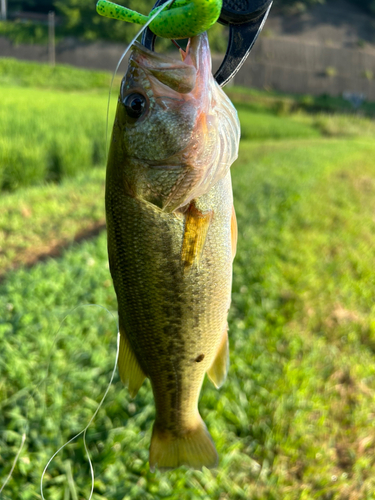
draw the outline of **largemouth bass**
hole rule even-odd
[[[120,332],[119,370],[122,379],[133,398],[146,377],[150,379],[155,400],[156,412],[150,448],[149,467],[165,469],[186,465],[195,468],[216,466],[218,461],[216,449],[198,410],[198,399],[205,372],[217,388],[224,382],[228,368],[227,316],[230,303],[232,275],[232,262],[236,249],[237,227],[233,205],[230,166],[237,157],[240,131],[236,110],[213,78],[207,34],[192,38],[182,62],[148,50],[139,44],[134,45],[126,75],[122,82],[110,147],[106,181],[106,206],[109,264],[118,301]]]

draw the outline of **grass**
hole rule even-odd
[[[31,263],[50,251],[54,251],[102,224],[104,219],[102,196],[103,173],[102,169],[105,153],[105,124],[106,94],[99,91],[88,92],[47,90],[14,87],[7,90],[0,113],[0,182],[4,192],[0,201],[0,275],[23,262]],[[248,103],[237,104],[242,130],[242,141],[258,144],[264,141],[307,140],[315,140],[321,137],[375,137],[375,125],[369,118],[334,115],[293,113],[287,116],[279,116],[266,109],[255,111]],[[31,190],[27,187],[36,184]],[[77,182],[72,181],[77,176]]]
[[[0,89],[4,95],[0,112],[0,191],[14,191],[22,187],[53,182],[60,182],[65,178],[73,177],[98,165],[103,165],[105,160],[105,144],[107,97],[110,75],[104,72],[87,71],[59,65],[53,68],[47,65],[21,62],[10,59],[0,59]],[[308,138],[323,136],[374,136],[375,126],[373,120],[361,116],[320,113],[309,114],[300,107],[298,98],[270,96],[258,91],[246,91],[242,89],[230,88],[229,92],[238,109],[242,127],[242,139],[255,141],[269,139]],[[114,84],[114,97],[119,86],[119,77]],[[113,119],[114,110],[112,105],[109,122]]]
[[[95,91],[72,91],[66,92],[33,88],[11,87],[6,90],[0,111],[0,189],[7,191],[13,191],[22,187],[50,182],[58,182],[67,177],[72,177],[104,163],[105,154],[107,92]],[[370,119],[362,117],[315,115],[295,113],[282,117],[268,111],[255,110],[247,104],[238,104],[239,115],[241,120],[243,140],[253,140],[319,137],[323,135],[336,136],[372,136],[375,132],[375,125]],[[109,124],[113,116],[111,109]]]
[[[0,111],[0,185],[3,190],[15,190],[21,187],[51,181],[58,182],[67,177],[71,177],[88,170],[97,165],[103,165],[105,158],[106,98],[104,94],[88,93],[66,93],[28,88],[12,88],[7,90],[2,98],[2,105]]]
[[[311,500],[371,500],[375,489],[374,426],[375,363],[374,250],[375,219],[374,122],[362,117],[279,110],[245,101],[238,105],[243,131],[239,158],[232,169],[234,194],[239,230],[238,250],[234,265],[232,304],[229,317],[231,362],[228,380],[218,392],[206,379],[199,407],[218,448],[221,463],[217,471],[192,471],[182,468],[168,473],[150,473],[147,460],[154,408],[148,380],[132,401],[116,375],[105,402],[88,432],[87,440],[95,471],[94,500],[198,500]],[[116,347],[116,302],[108,267],[105,234],[69,246],[79,233],[103,223],[103,167],[97,167],[61,176],[61,182],[22,188],[2,195],[0,202],[0,345],[0,487],[10,470],[25,431],[28,437],[12,476],[1,495],[4,500],[39,498],[39,482],[44,467],[54,452],[88,423],[111,377]],[[19,111],[30,101],[31,110],[45,109],[33,122],[33,112],[2,114],[11,129],[18,126],[17,141],[52,121],[58,140],[72,148],[73,138],[90,150],[94,125],[82,117],[94,119],[104,97],[101,91],[85,92],[30,89],[11,89],[7,97]],[[90,497],[90,472],[81,438],[68,446],[52,462],[45,477],[45,497],[52,500],[74,500]],[[48,258],[45,254],[62,245],[68,246],[59,258]],[[61,104],[52,115],[50,111],[59,98]],[[31,137],[53,138],[45,132]],[[30,267],[42,254],[45,260]],[[21,108],[22,91],[26,97]]]
[[[372,407],[375,383],[372,282],[375,175],[372,162],[375,150],[372,141],[312,138],[258,143],[243,142],[240,157],[233,169],[234,192],[239,228],[239,245],[234,269],[233,302],[230,315],[231,367],[228,380],[219,393],[206,380],[199,407],[218,447],[221,460],[218,472],[179,470],[167,473],[150,473],[147,462],[151,425],[155,413],[148,381],[133,402],[116,376],[107,400],[87,436],[96,474],[94,499],[277,499],[318,498],[341,499],[371,499],[374,486]],[[9,273],[0,290],[1,309],[6,311],[0,326],[4,354],[0,365],[2,383],[0,387],[1,412],[0,437],[2,477],[7,473],[20,441],[28,408],[29,438],[3,498],[38,498],[38,483],[42,469],[53,452],[87,423],[105,389],[114,360],[116,324],[109,314],[100,309],[80,308],[69,315],[53,348],[54,337],[66,312],[83,303],[101,304],[114,313],[116,306],[107,263],[105,234],[96,239],[70,248],[62,258]],[[91,482],[81,440],[58,456],[48,470],[45,486],[50,499],[88,498]],[[49,363],[48,380],[30,398],[26,390],[44,378]]]
[[[30,265],[40,258],[48,254],[58,254],[60,249],[74,240],[88,235],[99,228],[103,228],[105,224],[104,207],[104,172],[102,168],[98,168],[86,173],[80,174],[74,180],[67,179],[59,185],[52,184],[25,189],[20,189],[14,193],[3,195],[0,200],[0,278],[9,269],[26,263]]]
[[[0,86],[35,87],[39,88],[69,91],[84,91],[101,90],[107,92],[111,81],[111,74],[108,72],[79,69],[68,65],[58,64],[53,67],[47,64],[32,62],[21,61],[13,58],[0,58]]]
[[[354,110],[350,102],[339,96],[330,96],[326,94],[317,96],[307,95],[299,95],[289,94],[271,90],[266,91],[257,89],[253,89],[237,86],[239,87],[228,87],[226,90],[231,99],[235,102],[247,103],[255,109],[262,110],[266,109],[281,115],[286,115],[294,112],[301,111],[308,113],[317,113],[321,112],[328,113],[345,113],[352,114]],[[372,117],[375,115],[375,103],[365,101],[360,108],[360,113]]]

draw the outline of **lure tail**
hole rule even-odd
[[[97,12],[102,16],[119,20],[133,23],[143,25],[149,20],[149,18],[137,12],[122,6],[118,5],[107,0],[98,0],[96,7]]]
[[[222,8],[222,0],[173,0],[159,6],[152,10],[149,16],[145,16],[137,12],[114,3],[108,0],[99,0],[97,3],[97,11],[101,16],[143,25],[152,17],[153,19],[149,26],[151,31],[156,35],[160,37],[172,39],[179,39],[190,38],[202,33],[209,29],[218,19]]]

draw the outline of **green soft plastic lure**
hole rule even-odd
[[[157,11],[162,10],[162,12],[150,23],[149,27],[154,34],[160,37],[172,39],[179,39],[190,38],[206,31],[218,20],[222,6],[222,0],[175,0],[168,8],[162,9],[166,6],[162,5],[152,10],[148,16],[143,15],[137,12],[106,0],[99,0],[96,7],[99,14],[103,16],[142,25],[146,24],[149,20]]]

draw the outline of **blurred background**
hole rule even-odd
[[[199,406],[221,456],[218,470],[191,471],[183,468],[169,473],[149,473],[148,450],[154,413],[150,384],[146,381],[133,401],[116,374],[106,400],[86,435],[95,473],[93,500],[167,499],[272,500],[286,499],[373,500],[375,488],[375,273],[375,0],[275,0],[270,16],[245,65],[225,89],[237,109],[242,129],[239,157],[231,169],[239,231],[238,251],[234,263],[232,304],[229,316],[230,368],[227,381],[218,392],[205,380]],[[115,77],[107,124],[108,91],[116,64],[139,27],[97,16],[94,0],[0,0],[0,403],[0,499],[41,499],[39,485],[42,471],[54,452],[88,423],[106,389],[112,372],[116,348],[116,301],[107,261],[104,203],[106,141],[111,132],[120,80],[126,69],[126,60]],[[81,438],[64,449],[49,466],[44,481],[44,498],[58,500],[90,498],[90,470]],[[220,64],[227,45],[227,30],[218,24],[209,31],[214,69]],[[129,0],[125,5],[146,14],[153,8],[149,0]],[[173,51],[173,44],[163,43],[159,50]]]

